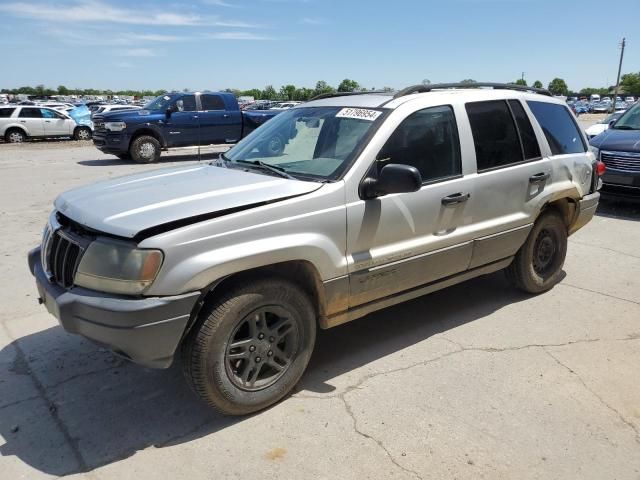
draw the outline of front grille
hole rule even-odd
[[[106,133],[105,124],[105,122],[103,118],[99,117],[94,117],[93,121],[94,127],[94,134],[97,133]]]
[[[48,236],[46,231],[42,247],[42,254],[45,260],[43,264],[47,273],[55,283],[65,288],[70,288],[73,284],[74,279],[83,251],[79,243],[73,239],[70,235],[62,230],[48,233]]]
[[[601,151],[601,159],[605,164],[607,168],[623,171],[634,172],[640,172],[640,153],[609,151]]]

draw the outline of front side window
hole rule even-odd
[[[225,110],[225,106],[223,101],[221,97],[217,95],[204,94],[199,98],[201,98],[202,108],[203,111],[218,110]]]
[[[388,163],[404,164],[416,167],[420,173],[424,182],[447,178],[461,174],[460,149],[455,117],[452,108],[448,106],[439,106],[418,111],[408,116],[398,127],[390,137],[377,156],[378,161],[383,164]]]
[[[197,110],[196,106],[195,97],[194,95],[184,95],[176,101],[175,105],[177,111],[182,112],[192,112]]]
[[[51,110],[47,109],[40,109],[42,117],[43,118],[49,119],[53,119],[58,118],[55,113]]]
[[[37,108],[22,108],[19,114],[20,119],[21,118],[42,118],[42,116],[41,109]]]
[[[523,157],[519,136],[517,131],[507,103],[501,99],[497,101],[489,101],[468,103],[466,107],[471,127],[475,147],[477,166],[477,171],[483,171],[510,165],[521,162]]]
[[[352,160],[369,135],[380,125],[384,111],[378,109],[331,107],[307,107],[287,110],[279,114],[257,129],[231,149],[224,156],[230,166],[258,165],[262,163],[276,167],[290,175],[317,180],[335,180],[350,166]]]
[[[620,117],[616,123],[613,127],[614,129],[627,130],[640,130],[640,103],[637,103]]]
[[[551,149],[552,155],[556,155],[578,153],[584,153],[586,150],[586,146],[575,121],[571,115],[567,107],[557,104],[545,102],[529,101],[527,103],[543,131]]]

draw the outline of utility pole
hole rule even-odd
[[[622,38],[620,58],[616,84],[614,95],[613,104],[613,110],[615,113],[616,102],[618,94],[619,88],[620,78],[621,74],[621,70],[626,42],[626,38]]]

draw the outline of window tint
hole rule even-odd
[[[6,118],[10,117],[15,110],[15,108],[1,108],[0,111],[0,118]]]
[[[576,153],[582,153],[586,151],[586,147],[583,139],[574,120],[565,106],[545,102],[527,101],[529,106],[542,129],[548,141],[553,155]]]
[[[541,156],[539,145],[530,121],[521,103],[517,100],[509,100],[509,104],[516,121],[520,135],[525,160],[528,159],[540,158]]]
[[[212,110],[225,110],[225,106],[223,101],[221,97],[217,95],[210,95],[206,94],[201,96],[202,108],[203,111]]]
[[[471,126],[475,147],[478,171],[481,171],[517,163],[523,161],[519,138],[509,109],[505,101],[498,101],[476,102],[467,104],[466,108]]]
[[[194,95],[185,95],[176,101],[176,107],[178,111],[185,111],[189,112],[192,111],[196,111],[196,104]]]
[[[460,149],[455,117],[451,107],[443,106],[426,109],[413,113],[402,122],[387,141],[378,155],[378,159],[389,159],[387,163],[394,163],[410,165],[415,167],[420,171],[423,181],[435,180],[461,174]]]
[[[20,112],[19,115],[20,118],[42,118],[41,110],[38,108],[25,108],[23,107]]]

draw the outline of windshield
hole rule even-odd
[[[172,97],[168,95],[164,95],[156,98],[143,107],[144,109],[154,111],[163,111],[167,109],[172,100]]]
[[[269,164],[293,176],[309,177],[321,180],[335,180],[345,171],[369,132],[373,133],[382,120],[383,109],[372,109],[333,107],[309,107],[286,110],[253,132],[225,154],[225,159],[242,164],[248,162]]]
[[[638,103],[624,113],[617,121],[613,127],[614,129],[635,130],[640,130],[640,103]]]

